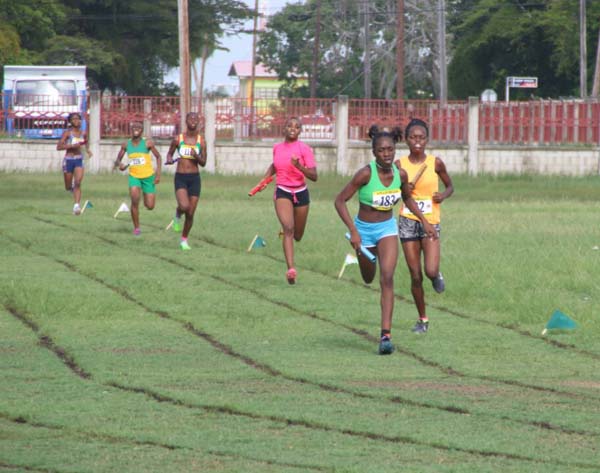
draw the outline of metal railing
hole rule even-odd
[[[571,144],[600,145],[600,103],[597,99],[575,100],[541,100],[521,102],[480,102],[478,138],[480,144],[558,145]],[[329,142],[336,140],[336,123],[340,102],[336,99],[306,99],[257,97],[251,107],[248,98],[214,98],[216,139],[220,140],[243,141],[276,140],[282,137],[285,120],[293,115],[303,122],[302,139]],[[373,124],[391,127],[398,126],[403,130],[411,118],[421,118],[429,125],[431,143],[462,145],[466,144],[468,127],[468,101],[451,101],[444,103],[432,100],[381,100],[351,99],[347,102],[349,140],[366,141],[369,127]],[[180,132],[180,100],[178,96],[162,97],[124,96],[102,95],[100,103],[100,138],[122,138],[130,136],[130,124],[134,121],[142,122],[153,138],[169,139]],[[15,107],[8,94],[3,94],[0,112],[0,131],[5,136],[23,136],[57,138],[57,131],[64,128],[66,116],[78,106],[50,103],[43,97],[38,97],[35,104],[24,108]],[[203,127],[205,105],[193,99],[191,109],[200,113]],[[35,129],[36,133],[24,134],[23,129]]]
[[[545,100],[525,102],[493,103],[480,103],[479,134],[479,142],[487,144],[520,144],[541,145],[564,144],[600,144],[600,101],[591,100]]]
[[[468,111],[467,102],[463,101],[449,102],[442,104],[438,101],[418,100],[413,101],[403,100],[384,100],[350,99],[349,104],[349,139],[354,140],[368,140],[368,128],[373,124],[392,128],[399,127],[404,132],[406,125],[414,118],[422,119],[428,124],[430,141],[457,144],[466,144],[468,120]]]

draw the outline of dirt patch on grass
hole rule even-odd
[[[163,348],[142,348],[124,347],[122,348],[101,348],[94,351],[98,352],[120,354],[141,354],[145,355],[160,354],[174,354],[179,353],[175,350]]]
[[[375,382],[363,382],[351,383],[355,386],[365,386],[375,388],[392,388],[400,392],[413,391],[419,392],[430,391],[449,393],[454,393],[466,395],[500,395],[506,392],[503,390],[494,388],[490,386],[461,384],[451,383],[444,383],[428,381],[377,381]]]
[[[600,381],[593,381],[589,380],[591,381],[564,381],[560,384],[567,387],[577,387],[589,389],[595,389],[600,390]]]

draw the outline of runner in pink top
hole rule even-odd
[[[274,196],[275,210],[282,227],[283,237],[282,245],[287,266],[286,278],[289,284],[295,284],[297,273],[294,267],[294,240],[298,241],[302,239],[306,226],[310,201],[308,189],[305,182],[306,178],[316,182],[318,177],[314,155],[312,149],[304,143],[298,140],[301,129],[301,121],[293,116],[286,121],[284,129],[284,141],[274,146],[273,151],[273,163],[269,165],[264,177],[276,175],[276,187]]]
[[[306,144],[298,140],[290,142],[285,141],[275,145],[273,149],[273,163],[276,173],[276,185],[285,188],[296,191],[306,188],[305,175],[297,167],[292,164],[291,157],[297,156],[301,165],[307,168],[315,168],[316,165],[312,149]]]

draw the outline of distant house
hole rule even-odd
[[[276,72],[269,69],[264,65],[259,63],[255,65],[254,92],[255,99],[270,100],[277,99],[279,90],[285,82],[279,79]],[[252,73],[252,61],[235,61],[231,66],[228,75],[239,79],[239,89],[238,96],[241,98],[249,98],[251,95]],[[301,84],[306,82],[306,76],[298,79]]]

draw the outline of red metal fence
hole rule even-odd
[[[152,137],[168,139],[179,133],[180,123],[180,97],[154,97],[132,96],[119,96],[103,95],[101,101],[101,138],[128,137],[130,134],[130,123],[135,122],[149,124]],[[193,102],[193,110],[198,111],[197,102]]]
[[[249,106],[248,99],[240,98],[221,98],[216,100],[216,117],[217,139],[280,139],[283,135],[283,128],[287,119],[291,117],[298,117],[303,124],[302,138],[309,140],[333,140],[335,136],[335,99],[294,99],[290,98],[274,99],[256,99],[254,108]]]
[[[515,144],[538,145],[573,144],[600,145],[600,100],[548,100],[504,103],[479,103],[479,142],[483,144]],[[282,138],[285,120],[292,116],[299,117],[303,124],[302,138],[308,141],[334,141],[339,104],[337,99],[323,99],[257,98],[252,108],[246,98],[217,98],[214,103],[216,111],[215,126],[217,140],[273,140]],[[374,123],[384,126],[399,126],[403,130],[411,118],[421,118],[429,124],[430,141],[437,144],[466,144],[468,127],[468,102],[454,101],[443,104],[438,101],[414,100],[383,100],[349,99],[348,104],[348,139],[366,141],[368,128]],[[104,95],[101,99],[101,138],[129,137],[131,121],[139,121],[149,128],[154,138],[169,139],[180,131],[180,97],[149,97]],[[3,107],[0,111],[0,131],[5,135],[14,135],[15,112]],[[66,110],[51,109],[41,113],[37,120],[64,120],[69,107],[62,107]],[[202,127],[204,123],[203,107],[194,99],[191,109],[200,113]],[[2,97],[4,106],[9,102]]]
[[[429,129],[430,141],[457,144],[466,144],[467,136],[468,116],[467,103],[463,101],[442,104],[438,101],[411,101],[352,99],[349,102],[349,138],[353,140],[366,140],[369,127],[373,124],[390,127],[400,127],[403,132],[406,126],[412,118],[418,118],[424,120],[428,125]]]
[[[490,144],[502,143],[519,144],[600,144],[600,103],[596,100],[572,100],[566,101],[550,100],[541,101],[480,104],[479,123],[479,142]]]
[[[7,135],[28,138],[43,138],[56,139],[61,137],[63,132],[68,126],[68,118],[70,113],[78,113],[82,119],[82,126],[85,130],[87,118],[87,97],[83,95],[32,94],[20,93],[16,94],[5,93],[0,96],[1,101],[0,114],[0,130]]]

